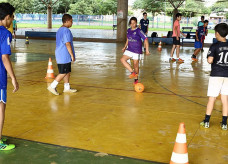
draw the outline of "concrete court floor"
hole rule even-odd
[[[207,102],[206,95],[210,66],[206,61],[206,55],[208,48],[199,57],[199,62],[192,63],[190,57],[194,49],[190,47],[181,47],[181,57],[186,60],[184,64],[169,63],[168,58],[171,46],[164,46],[162,52],[158,52],[156,46],[150,46],[151,56],[142,56],[140,63],[140,81],[145,85],[145,93],[135,93],[132,84],[132,80],[128,79],[128,73],[119,61],[122,55],[121,50],[124,44],[108,43],[74,42],[77,60],[72,66],[71,86],[79,90],[76,94],[62,94],[63,84],[59,85],[58,90],[62,95],[54,96],[46,90],[48,84],[45,78],[49,56],[54,59],[55,41],[30,40],[29,46],[24,44],[24,40],[19,39],[11,44],[13,53],[11,57],[20,86],[19,93],[11,94],[12,86],[9,79],[7,111],[3,135],[11,137],[75,148],[117,155],[156,162],[169,163],[180,121],[185,122],[186,126],[189,160],[193,164],[223,164],[228,162],[228,132],[220,129],[219,124],[221,120],[221,101],[217,99],[211,120],[211,126],[208,130],[199,126],[199,122],[203,119]],[[57,65],[53,59],[55,74],[57,74]]]

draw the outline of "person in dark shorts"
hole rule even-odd
[[[145,11],[143,14],[143,19],[140,20],[140,26],[141,30],[145,33],[146,36],[148,36],[149,22],[149,20],[147,18],[147,14]],[[144,41],[144,51],[146,51],[146,44]]]
[[[203,46],[203,42],[206,34],[207,32],[207,27],[209,22],[210,21],[206,20],[204,21],[204,25],[199,27],[198,28],[196,31],[196,36],[195,43],[194,47],[195,47],[194,53],[191,57],[193,62],[194,61],[197,61],[196,57],[199,53],[201,50]]]
[[[228,26],[226,23],[222,23],[215,26],[215,36],[218,41],[217,43],[212,44],[208,52],[207,59],[208,63],[211,64],[211,72],[209,80],[208,89],[207,95],[209,98],[206,111],[205,118],[200,124],[202,126],[206,128],[209,128],[209,122],[216,98],[217,97],[221,94],[222,110],[222,115],[221,129],[223,130],[227,130],[227,126],[228,106],[228,43],[226,39],[226,37],[228,34]]]
[[[62,18],[63,25],[60,27],[56,34],[56,48],[55,53],[56,59],[58,66],[59,73],[57,77],[56,78],[47,89],[52,93],[55,95],[59,95],[59,94],[56,89],[57,86],[60,81],[63,80],[64,82],[64,91],[62,92],[71,92],[73,93],[78,91],[75,89],[70,88],[69,79],[70,79],[71,67],[71,62],[74,62],[75,60],[75,53],[73,43],[73,36],[69,28],[72,27],[73,21],[72,16],[68,14],[64,14]]]
[[[181,63],[185,62],[184,61],[184,59],[183,61],[180,57],[179,59],[180,45],[180,34],[181,34],[186,37],[186,35],[180,31],[180,25],[179,21],[181,20],[182,15],[181,13],[177,13],[176,15],[176,19],[173,25],[173,36],[172,34],[173,40],[173,46],[171,51],[171,55],[169,61],[175,61]],[[173,56],[173,55],[176,48],[176,57],[178,58],[174,59]]]

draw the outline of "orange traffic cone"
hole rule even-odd
[[[180,123],[179,128],[177,135],[176,140],[173,151],[171,158],[170,164],[189,164],[188,161],[188,156],[187,147],[186,138],[185,127],[184,123]]]
[[[162,51],[162,42],[160,40],[158,47],[158,51]]]
[[[55,78],[54,73],[53,66],[52,65],[52,61],[50,57],[49,60],[48,65],[47,74],[45,78],[48,79],[54,79]]]

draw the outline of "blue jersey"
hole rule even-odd
[[[71,32],[68,28],[64,27],[62,27],[57,31],[56,38],[56,48],[55,52],[57,64],[66,64],[71,62],[71,58],[70,54],[67,49],[66,44],[68,42],[70,42],[74,56],[75,56],[75,53],[73,43],[73,36]]]
[[[11,55],[11,49],[10,45],[12,40],[12,35],[4,26],[0,26],[0,89],[6,89],[7,87],[7,72],[3,63],[2,59],[2,55]]]
[[[142,19],[140,20],[141,30],[145,33],[147,33],[147,31],[149,24],[149,20],[148,19],[144,20],[146,19]]]
[[[199,27],[198,28],[197,32],[199,41],[202,43],[205,38],[206,33],[207,29],[207,27],[201,26]]]

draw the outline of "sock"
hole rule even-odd
[[[68,83],[64,83],[64,88],[65,90],[69,90],[70,88],[70,84]]]
[[[205,119],[204,122],[209,122],[210,120],[211,115],[205,115]]]
[[[223,116],[222,119],[222,124],[228,125],[227,124],[227,116]]]
[[[58,83],[55,79],[51,84],[51,86],[50,84],[51,88],[55,89],[57,86],[59,82]]]

